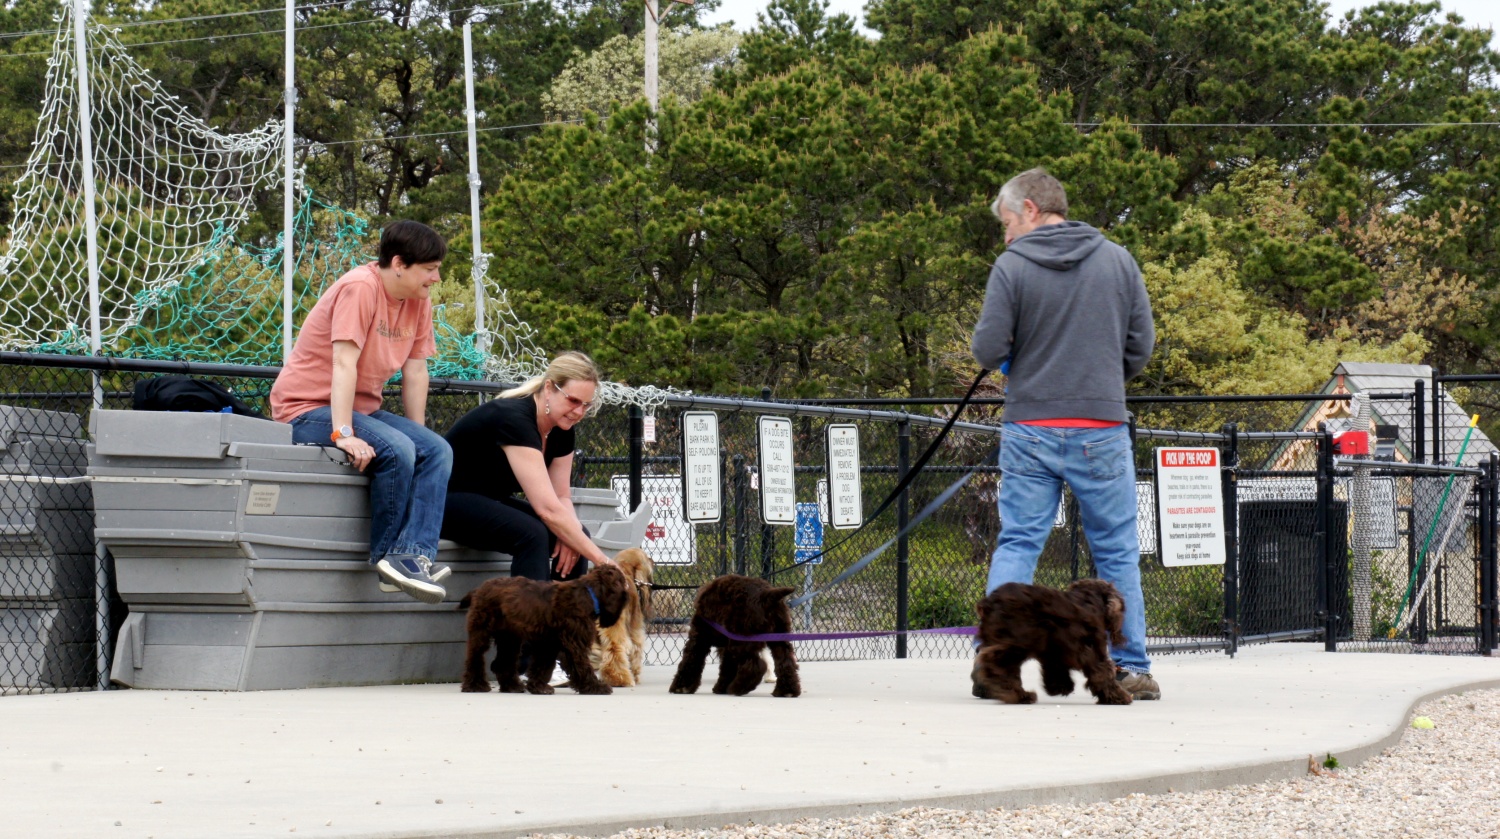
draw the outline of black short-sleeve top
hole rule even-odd
[[[453,464],[448,487],[449,492],[471,492],[497,499],[519,493],[520,485],[503,450],[505,446],[523,446],[543,451],[544,461],[549,466],[557,458],[572,454],[575,448],[575,432],[571,429],[554,428],[547,437],[545,451],[536,418],[537,404],[534,397],[494,399],[470,411],[458,420],[446,436],[453,452]]]

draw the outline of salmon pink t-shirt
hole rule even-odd
[[[333,370],[333,342],[350,340],[360,347],[353,409],[367,415],[381,408],[383,387],[408,359],[425,359],[435,354],[431,301],[425,298],[395,299],[386,292],[374,262],[349,271],[325,291],[303,323],[289,359],[272,387],[271,404],[274,420],[287,423],[310,410],[330,405]]]

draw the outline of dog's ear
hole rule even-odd
[[[780,601],[794,594],[798,590],[794,587],[776,587],[767,590],[762,593],[762,602],[768,606],[774,606]]]
[[[594,577],[594,592],[599,602],[599,613],[598,618],[600,626],[605,627],[613,626],[618,621],[628,602],[629,595],[628,588],[633,585],[620,570],[611,566],[601,566],[589,574]]]
[[[1106,625],[1110,631],[1111,640],[1114,645],[1123,647],[1126,641],[1123,631],[1123,624],[1125,608],[1122,596],[1112,586],[1107,596],[1107,602],[1106,613],[1107,621]]]

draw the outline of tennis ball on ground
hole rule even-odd
[[[1423,716],[1418,716],[1413,719],[1411,724],[1413,728],[1426,730],[1436,728],[1433,722],[1430,718]]]

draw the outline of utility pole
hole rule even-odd
[[[658,90],[659,39],[658,30],[658,0],[645,0],[644,39],[644,93],[650,109],[645,140],[647,153],[654,153],[656,146],[656,113],[659,101]]]
[[[643,35],[644,41],[644,94],[650,108],[651,114],[647,126],[646,149],[648,153],[654,153],[656,146],[656,124],[655,115],[659,104],[658,81],[659,53],[659,22],[661,14],[659,0],[645,0],[645,14]],[[694,0],[667,0],[667,9],[670,10],[672,4],[693,5]]]

